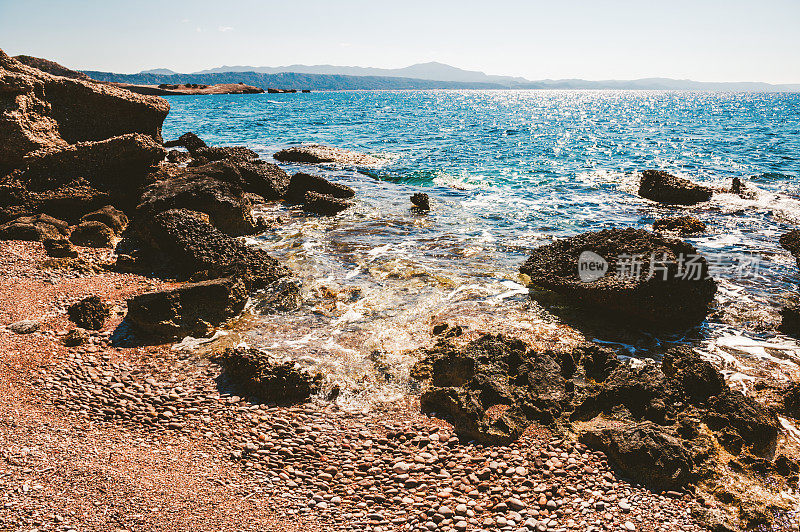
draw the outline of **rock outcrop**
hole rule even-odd
[[[629,322],[656,329],[669,330],[685,328],[702,322],[716,293],[716,283],[708,274],[708,264],[693,246],[679,240],[667,238],[642,230],[632,229],[609,229],[568,238],[535,249],[519,271],[529,276],[531,287],[549,290],[560,294],[572,305],[601,309],[609,318],[622,317]]]
[[[268,353],[251,348],[228,348],[214,358],[215,362],[222,366],[229,383],[235,387],[238,393],[242,393],[266,402],[282,404],[304,402],[308,400],[310,396],[319,392],[322,382],[322,376],[301,367],[293,361],[276,359]]]
[[[115,234],[113,230],[105,224],[99,221],[83,221],[73,229],[69,239],[74,245],[87,247],[100,248],[114,248]]]
[[[176,339],[187,335],[204,336],[217,326],[240,313],[247,300],[247,291],[243,280],[229,277],[185,284],[177,288],[138,295],[128,300],[128,312],[125,318],[142,337],[161,340]]]
[[[410,198],[412,205],[412,209],[413,211],[422,213],[430,211],[430,200],[428,194],[424,193],[415,193]]]
[[[25,55],[17,55],[12,58],[23,64],[37,69],[52,75],[87,81],[92,81],[90,77],[85,73],[73,70],[63,66],[56,62],[42,58]]]
[[[782,235],[779,240],[780,245],[794,256],[800,267],[800,230],[794,229]]]
[[[81,217],[80,222],[86,222],[93,221],[103,223],[111,229],[115,235],[121,235],[128,224],[128,217],[121,211],[110,205],[106,205],[100,209],[89,213]]]
[[[69,228],[67,223],[44,214],[40,214],[35,216],[26,216],[18,218],[4,224],[0,225],[0,240],[44,241],[48,239],[60,239],[70,234]]]
[[[333,163],[345,166],[376,167],[385,164],[385,160],[372,156],[349,150],[316,144],[305,145],[287,148],[278,152],[273,155],[274,159],[283,162],[303,163],[308,164]]]
[[[0,119],[0,136],[4,141],[0,146],[0,175],[24,165],[23,159],[30,153],[39,150],[63,149],[72,144],[96,141],[133,133],[144,134],[161,144],[161,126],[169,110],[169,104],[161,98],[138,95],[110,85],[52,75],[17,61],[0,50],[0,106],[5,110]]]
[[[672,348],[665,353],[662,365],[653,362],[635,365],[619,361],[613,351],[591,343],[557,349],[534,346],[508,336],[485,334],[469,342],[443,333],[435,346],[418,352],[420,362],[412,369],[412,376],[427,382],[420,399],[422,410],[451,421],[460,438],[488,444],[506,443],[516,438],[533,422],[543,423],[569,435],[593,449],[605,453],[621,474],[656,490],[680,490],[694,484],[700,492],[719,492],[719,482],[738,467],[737,484],[726,487],[726,504],[731,504],[746,524],[766,512],[767,502],[758,498],[772,490],[774,500],[779,500],[779,491],[797,480],[796,468],[781,465],[785,458],[771,456],[777,441],[779,423],[775,412],[740,392],[729,389],[720,373],[690,348]],[[757,475],[748,472],[751,465],[762,472]]]
[[[224,234],[213,226],[204,214],[183,209],[166,211],[155,216],[141,231],[139,237],[146,244],[145,249],[154,252],[159,252],[168,258],[167,265],[177,275],[184,277],[203,275],[209,278],[224,276],[235,276],[243,279],[248,289],[264,288],[280,278],[289,274],[288,270],[265,252],[251,247],[236,239]],[[159,257],[147,257],[152,262],[156,262]]]
[[[645,170],[642,174],[639,190],[639,195],[645,198],[662,203],[678,205],[692,205],[710,200],[713,193],[711,188],[699,185],[683,178],[673,176],[663,171]]]
[[[684,235],[700,233],[705,232],[706,228],[706,224],[694,217],[688,216],[679,216],[681,217],[665,218],[658,220],[653,223],[653,230],[659,232],[672,232]]]

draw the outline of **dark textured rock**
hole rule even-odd
[[[0,226],[0,240],[43,241],[47,239],[60,239],[64,236],[69,234],[68,224],[66,222],[59,220],[47,215],[40,214],[35,216],[24,216],[11,221]]]
[[[794,229],[782,235],[779,240],[780,245],[794,256],[800,266],[800,230]]]
[[[188,283],[174,289],[147,293],[136,296],[128,301],[128,311],[126,319],[138,333],[148,338],[173,339],[188,335],[203,336],[207,334],[215,327],[240,313],[247,300],[247,291],[243,280],[228,277],[193,283]]]
[[[215,146],[211,147],[206,146],[196,149],[191,155],[203,158],[210,162],[218,161],[227,159],[245,162],[258,160],[259,157],[257,153],[244,146],[220,147]]]
[[[79,246],[99,248],[113,248],[115,236],[114,231],[104,223],[97,221],[84,221],[77,225],[72,231],[70,237],[70,241],[74,244]]]
[[[727,389],[709,400],[709,406],[704,418],[709,427],[717,431],[725,433],[735,439],[727,440],[736,445],[738,439],[746,445],[751,446],[758,452],[763,452],[774,445],[778,434],[779,422],[775,413],[754,400],[737,391]]]
[[[146,188],[136,209],[136,223],[146,224],[159,213],[167,210],[184,208],[202,212],[208,215],[213,225],[223,232],[230,235],[240,235],[252,233],[255,227],[251,212],[251,206],[242,189],[229,174],[238,174],[236,168],[225,162],[219,162],[207,166],[189,169],[174,177],[164,177]]]
[[[124,231],[128,224],[128,218],[123,212],[110,205],[106,205],[100,209],[89,213],[81,217],[80,222],[95,221],[103,223],[113,231],[115,235],[119,235]]]
[[[381,159],[365,154],[349,150],[321,145],[313,144],[287,148],[276,153],[272,156],[278,161],[310,164],[329,163],[334,163],[347,166],[363,166],[372,167],[382,165],[385,161]]]
[[[97,209],[111,201],[111,195],[88,184],[86,180],[81,178],[50,188],[42,190],[29,190],[16,176],[7,178],[4,183],[0,179],[0,222],[4,222],[20,216],[30,216],[44,213],[71,223],[77,222],[81,214]]]
[[[48,147],[26,155],[24,159],[24,166],[16,179],[31,193],[56,190],[76,182],[83,182],[96,190],[107,193],[112,199],[113,204],[128,209],[133,207],[140,187],[144,184],[146,175],[163,159],[165,153],[162,147],[149,136],[141,134],[129,134],[98,141],[83,142],[67,146]]]
[[[704,223],[696,218],[689,216],[680,216],[682,217],[666,218],[655,221],[652,228],[656,231],[663,231],[674,232],[682,234],[692,234],[705,232],[706,226]]]
[[[184,163],[189,162],[192,158],[190,153],[184,151],[176,150],[169,150],[167,153],[167,160],[172,163]]]
[[[87,332],[84,329],[78,328],[70,330],[64,337],[63,340],[63,344],[67,347],[74,347],[82,345],[88,342],[89,336]]]
[[[599,421],[595,424],[584,428],[579,435],[579,441],[592,448],[604,452],[621,471],[623,475],[644,483],[656,490],[668,490],[681,488],[695,479],[694,473],[695,461],[691,450],[684,440],[668,428],[649,422],[627,424]]]
[[[110,311],[108,305],[103,302],[98,296],[90,296],[68,307],[67,312],[70,320],[81,328],[92,330],[97,330],[102,328],[105,322],[110,316]]]
[[[573,305],[599,309],[610,318],[621,318],[630,323],[662,330],[681,329],[702,322],[716,293],[716,282],[708,276],[708,264],[693,246],[676,239],[665,238],[643,230],[629,229],[610,229],[569,238],[535,249],[519,270],[530,277],[530,284],[535,288],[543,288],[561,294]],[[583,280],[579,274],[579,263],[584,252],[592,252],[607,262],[607,271],[598,278]],[[641,257],[638,263],[633,259],[635,255]]]
[[[532,349],[522,341],[500,335],[486,334],[462,347],[452,342],[457,336],[442,338],[436,346],[423,352],[412,373],[415,378],[429,381],[430,386],[422,395],[420,400],[423,411],[434,412],[452,421],[457,433],[463,438],[486,443],[506,443],[515,439],[533,421],[551,423],[573,408],[575,384],[571,379],[589,374],[591,378],[602,379],[619,364],[613,351],[588,344],[577,348],[569,353]]]
[[[686,347],[676,347],[668,351],[663,357],[661,370],[672,383],[673,398],[682,400],[695,405],[702,403],[728,389],[723,377],[715,367],[690,348]]]
[[[195,153],[198,149],[207,147],[207,144],[194,133],[192,132],[183,133],[177,140],[168,141],[163,144],[165,148],[178,147],[185,147],[191,154]]]
[[[695,184],[683,178],[673,176],[663,171],[645,170],[642,174],[639,190],[639,195],[645,198],[665,204],[690,205],[710,200],[714,190],[707,187]]]
[[[299,204],[306,202],[306,192],[315,192],[322,195],[326,195],[341,199],[348,199],[355,196],[354,190],[344,185],[331,182],[322,177],[303,173],[297,173],[291,177],[285,197],[285,199],[288,203]]]
[[[43,244],[46,254],[51,257],[58,258],[75,258],[79,255],[77,251],[69,240],[65,238],[47,238],[43,240]]]
[[[139,235],[148,250],[158,252],[165,257],[168,266],[181,276],[190,276],[199,272],[208,272],[209,277],[228,276],[235,276],[243,278],[249,290],[267,287],[280,278],[288,275],[288,271],[264,251],[252,248],[240,241],[224,234],[214,227],[203,214],[186,210],[172,210],[157,214]]]
[[[70,69],[51,60],[24,55],[17,55],[12,58],[21,63],[52,75],[87,81],[92,81],[90,77],[84,73]]]
[[[267,402],[283,404],[308,401],[310,396],[319,392],[322,382],[322,376],[302,368],[292,361],[282,361],[272,358],[268,353],[251,348],[228,348],[213,360],[222,366],[230,384],[246,394]]]
[[[0,108],[5,110],[0,119],[0,174],[23,165],[23,157],[37,150],[65,149],[69,144],[106,139],[132,133],[141,133],[161,144],[161,125],[169,110],[169,104],[162,98],[139,95],[111,85],[51,75],[38,69],[27,66],[10,57],[0,50]]]
[[[305,194],[305,200],[303,204],[303,210],[307,212],[328,216],[334,215],[346,209],[353,204],[345,200],[337,198],[327,194],[320,194],[316,192],[310,191]]]
[[[420,212],[426,212],[430,211],[430,200],[428,194],[424,193],[416,193],[411,196],[412,210]]]

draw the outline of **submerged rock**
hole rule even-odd
[[[675,232],[683,235],[706,232],[706,224],[694,217],[688,216],[680,216],[682,217],[666,218],[655,221],[653,227],[654,231],[658,231]]]
[[[713,193],[711,188],[699,185],[683,178],[673,176],[663,171],[645,170],[642,174],[639,190],[639,195],[645,198],[662,203],[680,205],[692,205],[710,200]]]
[[[240,313],[247,300],[247,292],[244,282],[240,279],[229,277],[193,283],[187,283],[177,288],[138,295],[128,300],[128,310],[126,319],[139,333],[148,338],[175,339],[188,335],[197,336],[205,336],[215,327]]]
[[[716,283],[708,274],[708,264],[693,246],[679,240],[666,238],[643,230],[631,229],[609,229],[568,238],[535,249],[528,260],[520,268],[521,272],[529,276],[531,287],[550,290],[564,296],[571,305],[600,309],[606,316],[661,330],[675,330],[695,325],[704,319],[716,292]]]
[[[316,192],[310,191],[305,193],[305,200],[303,204],[303,210],[307,212],[328,216],[334,215],[346,209],[352,205],[350,202],[332,196],[327,194],[320,194]]]
[[[301,367],[293,361],[284,361],[273,358],[270,354],[251,348],[242,347],[238,348],[228,348],[214,358],[215,362],[222,366],[230,383],[246,394],[267,402],[282,404],[305,402],[314,394],[319,392],[322,382],[322,376]]]
[[[782,235],[779,240],[780,245],[794,256],[800,266],[800,230],[794,229]]]
[[[67,312],[70,320],[81,328],[92,330],[98,330],[102,328],[106,321],[110,316],[110,308],[97,296],[90,296],[68,307]]]
[[[374,167],[383,165],[386,161],[376,157],[349,150],[316,144],[297,146],[281,150],[272,156],[277,160],[283,162],[288,162],[312,164],[327,163],[334,163],[349,166],[355,166]]]
[[[780,314],[782,319],[779,329],[782,332],[790,336],[800,337],[800,304],[792,304],[780,310]]]
[[[428,194],[424,193],[416,193],[411,196],[412,210],[419,212],[426,212],[430,211],[430,200]]]

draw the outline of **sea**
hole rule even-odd
[[[731,385],[746,391],[759,379],[796,380],[800,354],[799,342],[778,332],[780,308],[798,300],[798,264],[777,242],[781,234],[800,225],[800,94],[655,91],[360,91],[167,97],[172,107],[162,132],[166,140],[192,130],[211,145],[246,145],[271,163],[274,152],[292,145],[319,143],[374,155],[380,161],[368,167],[282,165],[288,172],[311,171],[356,189],[356,205],[334,217],[318,217],[278,202],[257,206],[256,214],[281,221],[275,229],[247,238],[251,245],[263,248],[286,263],[302,283],[302,307],[289,313],[272,313],[254,294],[247,315],[221,334],[324,372],[328,390],[339,390],[339,406],[357,411],[382,402],[399,400],[416,388],[408,373],[421,348],[431,344],[431,326],[444,321],[490,332],[526,331],[568,337],[575,333],[563,323],[574,323],[531,298],[517,269],[534,248],[574,234],[614,227],[651,229],[655,219],[689,214],[708,224],[706,233],[686,238],[709,262],[719,287],[713,313],[694,329],[667,335],[602,327],[603,316],[584,316],[585,321],[601,320],[579,334],[613,347],[635,362],[658,358],[667,346],[692,345],[726,374]],[[644,169],[662,170],[726,191],[735,177],[745,181],[750,194],[717,193],[710,202],[692,207],[663,206],[637,196],[638,181]],[[411,211],[409,197],[418,191],[429,194],[433,208],[427,216]],[[205,340],[187,339],[176,347],[190,349]]]

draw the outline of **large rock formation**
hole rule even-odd
[[[778,434],[779,421],[774,411],[739,392],[729,389],[719,371],[689,348],[671,348],[664,356],[663,364],[649,363],[633,365],[619,361],[612,350],[593,344],[545,348],[503,335],[486,334],[470,341],[456,336],[440,338],[435,346],[418,352],[420,362],[412,369],[412,376],[428,382],[420,398],[421,409],[452,422],[457,434],[463,439],[492,444],[514,441],[531,422],[544,423],[575,438],[595,450],[602,451],[623,475],[656,490],[679,490],[694,484],[703,493],[719,491],[727,476],[736,475],[736,483],[725,488],[726,504],[731,504],[745,524],[765,514],[767,507],[780,499],[780,491],[797,480],[796,467],[782,467],[787,458],[773,456]]]
[[[277,160],[283,162],[289,162],[310,164],[329,163],[333,163],[348,166],[374,167],[383,165],[385,160],[372,156],[349,150],[316,144],[310,144],[301,146],[292,147],[281,150],[272,156]]]
[[[53,75],[63,77],[88,81],[92,81],[90,77],[85,73],[73,70],[63,66],[56,62],[42,58],[25,55],[17,55],[12,58],[23,64]]]
[[[645,198],[665,204],[692,205],[709,200],[714,192],[711,188],[699,185],[683,178],[673,176],[663,171],[651,170],[645,170],[642,174],[639,190],[639,195]]]
[[[26,216],[17,218],[4,224],[0,225],[0,240],[43,241],[47,239],[60,239],[69,234],[69,228],[67,223],[47,215],[37,215],[35,216]]]
[[[550,290],[560,294],[571,304],[600,309],[608,317],[621,317],[630,322],[653,328],[667,330],[678,329],[694,325],[703,320],[716,293],[716,283],[708,274],[708,264],[693,246],[679,240],[662,237],[644,230],[630,229],[612,229],[589,233],[565,239],[535,249],[519,271],[529,276],[532,287]]]
[[[112,86],[89,81],[56,76],[26,65],[10,57],[0,49],[0,106],[3,110],[0,120],[0,175],[24,164],[23,159],[27,154],[41,149],[52,150],[80,142],[97,141],[131,133],[141,133],[161,144],[161,125],[169,110],[169,104],[161,98],[140,95]]]

